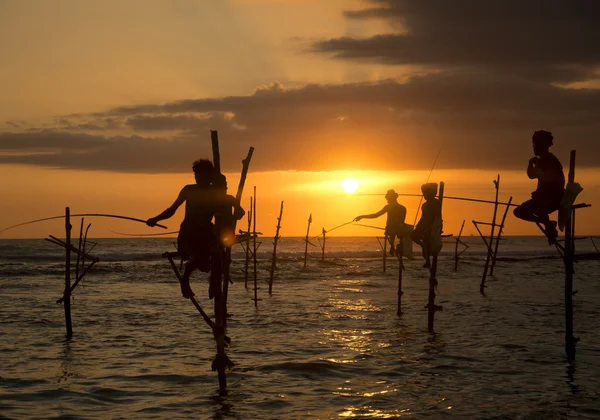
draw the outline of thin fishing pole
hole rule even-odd
[[[141,219],[125,216],[106,214],[71,214],[70,217],[100,217],[115,218],[127,220],[134,221],[146,224],[146,221]],[[21,223],[19,224],[8,227],[0,231],[0,233],[18,227],[39,222],[57,219],[61,219],[66,216],[62,215],[61,216],[57,216],[39,219]],[[166,229],[168,228],[164,225],[156,224],[156,226]]]
[[[147,237],[158,236],[162,236],[179,233],[179,231],[168,232],[160,233],[140,234],[125,233],[121,232],[114,231],[109,229],[109,231],[115,234],[126,236],[139,237]]]
[[[428,176],[426,183],[428,183],[430,179],[432,173],[440,155],[443,148],[442,144],[434,161]],[[413,222],[413,226],[415,226],[418,217],[422,202],[423,198],[422,194],[421,196],[415,217],[414,221]]]
[[[328,233],[332,231],[347,225],[352,223],[355,221],[353,220],[348,222],[347,222],[333,228],[328,230],[325,230],[326,233]],[[315,239],[320,237],[323,235],[317,235],[309,239],[309,241],[313,239]]]
[[[371,228],[381,230],[385,230],[385,228],[369,225],[362,224],[358,223],[354,223],[354,225],[358,226]]]

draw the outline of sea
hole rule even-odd
[[[455,240],[446,237],[438,265],[436,303],[444,308],[435,315],[434,333],[427,332],[428,272],[417,249],[412,260],[404,260],[402,314],[397,316],[399,261],[387,257],[385,273],[381,248],[376,237],[328,237],[324,254],[316,241],[308,247],[308,261],[304,261],[305,244],[302,238],[280,238],[272,294],[268,294],[273,238],[259,238],[255,284],[253,260],[246,281],[244,250],[237,244],[232,253],[232,281],[229,293],[228,357],[236,364],[227,374],[228,392],[220,395],[216,373],[210,369],[216,350],[211,332],[191,302],[181,296],[178,282],[162,253],[175,250],[173,238],[89,239],[86,250],[99,260],[74,291],[71,302],[73,337],[66,340],[63,305],[56,303],[64,290],[65,266],[63,249],[43,239],[0,241],[0,419],[422,419],[600,419],[600,261],[581,261],[574,266],[574,333],[579,339],[575,361],[568,361],[565,354],[564,266],[557,252],[543,237],[505,237],[501,242],[493,275],[487,277],[485,295],[478,292],[487,255],[482,239],[471,235],[462,240],[469,246],[461,256],[455,271]],[[212,313],[206,273],[195,273],[191,283],[201,307]],[[577,240],[577,252],[596,252],[591,238]]]

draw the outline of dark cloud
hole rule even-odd
[[[238,171],[249,146],[256,146],[252,170],[411,169],[428,169],[441,144],[444,148],[438,168],[521,168],[531,153],[530,137],[534,130],[545,129],[555,132],[557,154],[566,156],[570,147],[580,149],[580,165],[600,166],[600,144],[597,140],[600,129],[600,90],[567,89],[506,74],[490,77],[485,70],[458,73],[444,72],[415,77],[403,83],[392,80],[378,82],[335,85],[309,85],[299,88],[287,89],[278,84],[258,89],[252,95],[179,101],[170,103],[111,109],[101,113],[65,117],[61,127],[80,127],[90,121],[101,127],[119,127],[130,134],[100,135],[69,129],[0,134],[0,163],[22,163],[67,168],[139,172],[186,172],[192,160],[211,155],[209,129],[217,129],[220,135],[223,166],[227,171]]]
[[[440,69],[484,69],[497,72],[508,72],[533,79],[561,82],[588,80],[600,66],[600,2],[593,0],[550,0],[544,1],[496,0],[370,0],[372,7],[361,10],[345,12],[347,17],[355,19],[367,19],[378,18],[391,22],[397,31],[368,38],[341,37],[318,42],[313,45],[315,51],[332,54],[336,58],[389,64],[429,66]]]

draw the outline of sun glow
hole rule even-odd
[[[342,188],[345,192],[350,194],[356,192],[359,186],[358,181],[353,178],[347,178],[341,183]]]

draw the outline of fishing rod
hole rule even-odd
[[[430,178],[436,164],[443,148],[443,146],[441,146],[435,159],[433,163],[430,171],[428,175],[426,183],[429,183]],[[415,226],[417,221],[423,198],[422,194],[418,205],[413,224],[413,226]]]
[[[460,197],[448,196],[444,195],[444,200],[448,199],[453,200],[465,201],[492,204],[496,204],[496,202],[491,200],[476,199],[464,197]],[[422,197],[422,194],[417,194],[399,193],[398,196],[409,197]],[[509,205],[512,207],[517,207],[520,205],[504,202],[498,202],[497,205]],[[369,194],[360,194],[366,196],[381,196],[384,194],[376,193]]]
[[[126,236],[139,237],[147,237],[158,236],[162,236],[179,233],[179,231],[168,232],[160,233],[140,234],[125,233],[121,232],[114,231],[109,229],[109,231],[115,234]]]
[[[354,221],[353,219],[352,221],[344,223],[333,228],[328,230],[325,230],[326,233],[328,233],[332,231],[347,225],[353,223]],[[317,235],[309,239],[309,241],[313,239],[315,239],[321,237],[321,235]]]
[[[142,223],[146,224],[146,221],[141,219],[125,216],[106,214],[95,213],[93,214],[89,214],[71,214],[70,217],[101,217],[114,218],[128,220]],[[60,216],[56,216],[34,220],[22,223],[8,227],[0,231],[0,233],[4,232],[11,229],[22,226],[39,222],[64,218],[66,216],[62,215]],[[166,229],[168,228],[164,225],[156,224],[156,226]]]
[[[358,223],[354,223],[354,225],[358,226],[371,228],[381,230],[385,230],[385,228],[369,225],[362,224]]]

